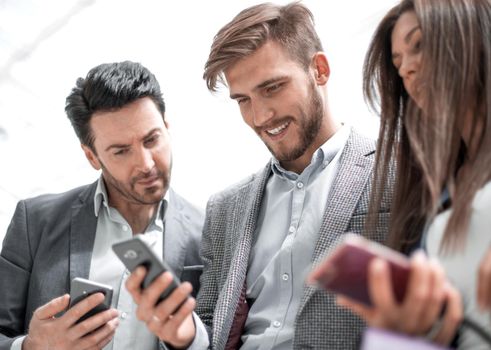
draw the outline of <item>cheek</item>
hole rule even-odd
[[[246,124],[252,127],[253,125],[253,119],[254,119],[250,109],[248,106],[241,104],[243,105],[239,105],[239,109],[243,120]]]
[[[117,181],[121,183],[127,183],[131,179],[132,175],[129,168],[128,167],[121,164],[113,165],[115,164],[106,164],[106,168],[105,171],[110,174],[111,177]]]
[[[167,145],[162,145],[162,146],[155,150],[153,158],[155,163],[160,170],[168,169],[170,168],[171,158],[172,158],[171,149],[169,144],[165,144]]]
[[[404,79],[403,82],[404,87],[407,92],[409,95],[413,100],[416,98],[415,94],[413,90],[413,81],[408,79]]]

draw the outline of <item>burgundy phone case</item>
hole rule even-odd
[[[389,264],[394,294],[397,301],[402,302],[404,298],[410,272],[409,261],[405,256],[379,244],[362,238],[351,235],[317,267],[313,271],[311,277],[321,286],[329,291],[347,296],[366,305],[371,306],[371,302],[368,290],[367,278],[368,266],[369,262],[376,256],[386,260]]]

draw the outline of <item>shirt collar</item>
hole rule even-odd
[[[94,197],[94,206],[95,216],[98,217],[101,207],[103,204],[107,209],[108,205],[108,199],[107,192],[103,178],[101,174],[98,181]]]
[[[98,180],[96,189],[94,197],[94,213],[97,218],[103,205],[109,211],[108,197],[106,188],[104,180],[102,174]],[[162,226],[161,222],[165,219],[165,213],[167,212],[167,208],[169,204],[170,195],[169,194],[170,190],[167,190],[163,200],[159,204],[157,211],[158,215],[155,219],[155,221],[158,226]]]
[[[315,151],[313,155],[310,163],[308,167],[312,165],[316,167],[321,164],[327,166],[334,158],[344,147],[349,137],[350,131],[350,127],[344,124],[338,131],[327,140]],[[273,156],[271,160],[271,167],[273,172],[277,175],[282,177],[285,176],[288,178],[298,175],[290,171],[285,170],[280,164],[278,160]]]

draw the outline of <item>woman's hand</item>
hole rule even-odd
[[[427,334],[430,330],[432,341],[445,345],[451,342],[463,317],[463,308],[460,293],[446,281],[444,270],[436,261],[430,260],[421,252],[417,252],[411,259],[411,271],[404,300],[400,305],[396,300],[393,292],[388,264],[382,259],[375,259],[370,262],[368,276],[369,292],[373,306],[369,307],[344,297],[338,297],[338,303],[350,309],[364,319],[370,326],[377,327],[419,336]]]

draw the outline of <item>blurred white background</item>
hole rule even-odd
[[[180,193],[198,206],[204,207],[209,196],[262,167],[269,157],[269,153],[254,133],[243,123],[236,104],[228,98],[226,90],[214,95],[209,93],[202,78],[202,72],[213,37],[219,29],[241,10],[260,1],[239,0],[177,1],[153,0],[0,0],[0,243],[3,238],[18,200],[49,192],[60,192],[94,181],[98,176],[85,159],[64,111],[65,99],[78,77],[85,76],[89,69],[101,63],[128,60],[141,62],[156,75],[161,85],[167,108],[166,118],[170,120],[174,159],[172,186]],[[331,65],[329,91],[331,108],[337,119],[356,126],[364,133],[375,136],[377,132],[376,118],[368,111],[361,94],[361,70],[367,45],[377,23],[396,0],[317,0],[303,1],[314,13],[317,28]]]

